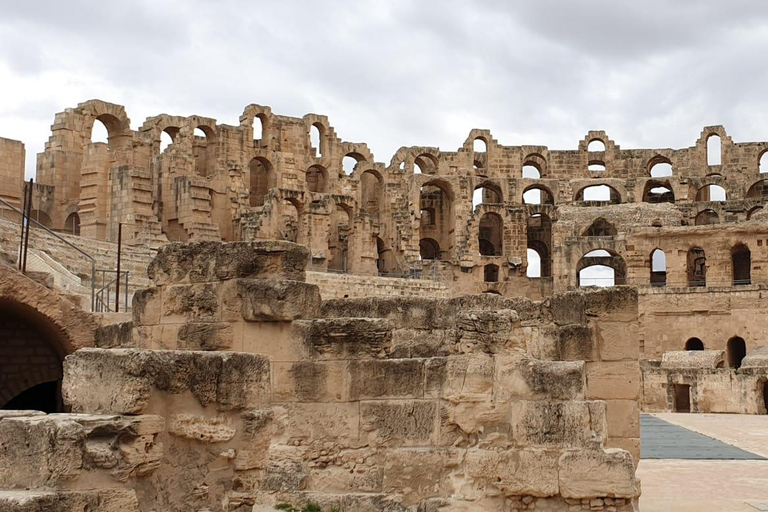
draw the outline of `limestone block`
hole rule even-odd
[[[631,321],[637,318],[637,289],[628,287],[617,287],[601,289],[584,289],[553,295],[550,300],[549,310],[554,322],[559,325],[578,324],[586,324],[588,316],[604,318],[615,321]]]
[[[162,311],[162,297],[160,288],[147,288],[149,289],[138,290],[135,292],[132,301],[132,314],[134,324],[138,326],[143,325],[154,325],[159,324]]]
[[[639,494],[639,489],[635,477],[635,470],[630,453],[619,449],[610,448],[603,450],[574,450],[563,453],[558,461],[560,494],[565,498],[589,498],[600,497],[623,498],[636,498]]]
[[[403,504],[408,505],[415,504],[428,497],[439,495],[454,495],[454,488],[451,478],[451,472],[457,470],[463,462],[463,451],[454,449],[416,448],[414,449],[399,449],[387,450],[384,457],[383,470],[383,490],[388,493],[395,494],[403,494]]]
[[[349,394],[350,400],[355,400],[378,398],[421,398],[424,394],[424,361],[415,359],[400,359],[398,360],[353,360],[349,362]]]
[[[626,361],[624,362],[586,362],[587,394],[587,399],[626,399],[635,400],[639,398],[641,378],[638,361]]]
[[[312,455],[313,459],[309,464],[307,488],[311,491],[333,493],[356,492],[382,492],[383,469],[379,463],[379,458],[372,450],[358,450],[346,451],[342,454],[334,451],[334,450],[313,451]],[[327,452],[326,456],[321,454]]]
[[[279,362],[273,363],[274,373],[273,387],[274,399],[279,402],[301,401],[306,402],[324,402],[345,401],[349,399],[348,370],[349,363],[345,361],[298,361],[285,363]]]
[[[452,329],[437,329],[429,331],[421,329],[395,329],[392,333],[392,340],[391,357],[439,357],[449,355],[451,348],[457,343],[458,337],[458,330]]]
[[[640,436],[640,422],[639,418],[640,409],[637,401],[631,400],[606,400],[606,413],[608,425],[608,436],[613,437],[636,438]]]
[[[148,269],[149,278],[158,286],[174,283],[200,283],[242,278],[273,278],[297,281],[304,281],[304,271],[309,256],[308,249],[303,246],[283,241],[259,241],[257,242],[234,242],[230,243],[212,242],[195,242],[167,244],[160,249]]]
[[[121,322],[121,323],[106,325],[97,329],[94,338],[95,345],[100,348],[130,348],[136,346],[133,337],[134,326],[133,322]]]
[[[197,350],[224,350],[231,349],[233,344],[234,338],[233,325],[228,323],[209,323],[189,322],[180,326],[177,333],[178,349]]]
[[[514,439],[519,446],[549,447],[555,448],[572,447],[600,447],[605,435],[603,419],[604,415],[598,415],[598,425],[592,422],[592,409],[603,407],[600,402],[570,401],[566,402],[556,401],[517,401],[510,405],[510,414]]]
[[[376,318],[342,318],[338,319],[322,319],[294,321],[292,325],[296,336],[304,340],[316,358],[321,359],[371,358],[384,357],[391,346],[392,328],[388,320]]]
[[[236,429],[229,425],[227,420],[223,417],[207,418],[184,413],[172,415],[169,421],[168,426],[169,433],[173,435],[205,443],[215,443],[228,441],[234,438],[236,433]]]
[[[641,440],[639,437],[635,438],[627,438],[609,437],[605,443],[605,448],[615,448],[625,450],[631,454],[636,470],[640,460],[641,448]]]
[[[318,315],[321,301],[318,286],[298,281],[284,281],[269,279],[250,280],[240,279],[227,284],[222,290],[222,304],[226,311],[234,311],[238,302],[240,316],[243,320],[252,322],[275,321],[289,321],[301,318],[312,318]]]
[[[592,328],[584,325],[568,325],[558,327],[556,332],[557,338],[557,350],[559,359],[570,361],[595,361],[599,359],[598,347],[593,336]]]
[[[514,399],[539,400],[547,399],[554,400],[583,400],[586,385],[585,381],[584,362],[544,361],[534,359],[521,353],[510,355],[496,356],[496,361],[494,385],[494,400],[503,401]]]
[[[191,392],[203,406],[215,405],[218,410],[229,410],[256,407],[268,401],[270,393],[270,376],[269,361],[263,356],[242,353],[121,349],[83,349],[65,358],[62,391],[64,400],[75,412],[84,411],[121,414],[138,414],[145,410],[152,395],[165,396]]]
[[[201,284],[182,284],[166,286],[162,294],[162,316],[160,321],[164,323],[181,323],[188,320],[208,322],[214,322],[220,320],[221,316],[220,305],[218,298],[218,284],[205,283]]]
[[[57,490],[53,491],[23,490],[12,491],[0,490],[0,509],[4,512],[80,512],[84,511],[93,512],[140,512],[139,505],[134,491],[125,489],[95,489],[93,490]]]
[[[370,446],[424,446],[433,444],[438,431],[437,404],[433,401],[406,400],[390,401],[372,401],[360,402],[360,427],[361,441],[365,440]]]
[[[595,322],[594,328],[596,340],[599,346],[600,358],[603,361],[627,360],[629,359],[636,360],[639,356],[639,327],[637,321],[627,322],[605,321]]]
[[[517,331],[516,326],[520,320],[517,311],[506,309],[498,310],[459,310],[456,320],[460,343],[464,351],[468,351],[469,347],[487,352],[495,352],[503,348],[525,348],[525,344],[513,335]],[[509,343],[512,341],[518,341],[518,343]]]
[[[661,369],[669,370],[688,369],[715,369],[724,367],[724,352],[721,350],[688,350],[686,351],[666,351],[662,356],[661,365]]]
[[[440,417],[439,438],[436,444],[443,446],[461,446],[470,445],[480,442],[485,446],[507,446],[513,442],[512,426],[510,420],[510,402],[495,402],[487,400],[461,401],[441,400],[439,413]]]
[[[355,448],[361,445],[360,436],[360,404],[356,402],[348,403],[291,403],[275,406],[273,409],[277,433],[273,441],[285,444],[306,446],[315,443],[329,442],[344,448]]]
[[[757,347],[749,352],[743,360],[741,367],[745,369],[750,368],[757,368],[764,369],[768,368],[768,347]]]
[[[553,496],[558,494],[558,452],[528,449],[520,450],[494,451],[475,449],[469,449],[466,455],[466,469],[467,475],[473,478],[482,487],[488,486],[497,488],[508,495]]]
[[[477,400],[490,398],[493,391],[494,377],[494,358],[487,354],[480,353],[471,355],[452,356],[445,358],[438,358],[427,360],[425,364],[426,376],[426,388],[427,396],[455,399]]]

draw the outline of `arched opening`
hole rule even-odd
[[[764,199],[768,198],[768,180],[762,180],[753,184],[749,189],[746,195],[746,199]]]
[[[527,239],[527,248],[528,268],[526,272],[528,277],[551,277],[552,221],[546,214],[534,214],[528,218],[526,223]]]
[[[589,143],[587,148],[588,152],[604,152],[606,148],[605,144],[602,140],[598,139],[592,139]]]
[[[716,224],[720,223],[718,214],[712,209],[707,209],[702,211],[696,216],[694,221],[695,225],[709,225]]]
[[[721,202],[726,201],[727,197],[725,189],[722,186],[714,184],[708,184],[710,185],[705,185],[698,190],[696,198],[697,201],[717,201]]]
[[[693,247],[688,250],[687,257],[687,271],[688,287],[702,287],[706,286],[706,274],[707,270],[706,265],[706,258],[704,249],[697,247]]]
[[[598,237],[611,237],[617,235],[617,230],[613,224],[601,217],[597,219],[584,231],[583,236]]]
[[[323,125],[319,123],[314,123],[310,128],[310,152],[313,157],[322,157],[325,151],[324,144],[324,135],[325,129]]]
[[[685,351],[704,351],[704,346],[702,340],[696,337],[692,337],[686,341],[685,346]]]
[[[453,196],[449,185],[441,181],[431,181],[424,184],[420,190],[420,212],[426,222],[420,223],[420,239],[431,239],[437,242],[437,246],[444,252],[450,254],[453,247],[455,220],[453,213]],[[441,253],[440,258],[444,258]]]
[[[746,285],[751,284],[751,251],[745,244],[741,243],[735,246],[731,249],[732,271],[733,285]]]
[[[759,161],[759,174],[768,173],[768,151],[766,151],[762,153],[762,154]]]
[[[80,220],[79,216],[75,211],[66,218],[64,226],[64,232],[76,235],[80,235]]]
[[[597,204],[621,204],[621,197],[618,191],[607,185],[590,185],[579,190],[576,196],[576,202],[581,202]]]
[[[674,411],[678,413],[691,413],[690,390],[690,384],[673,384],[674,396]]]
[[[503,254],[503,220],[497,213],[486,213],[480,218],[478,239],[480,254],[486,256],[499,256]]]
[[[763,208],[762,206],[756,206],[751,209],[748,212],[746,216],[746,220],[750,220],[753,215],[758,212],[764,209]]]
[[[578,279],[578,283],[579,287],[591,286],[602,287],[610,287],[625,284],[626,280],[626,265],[623,259],[618,254],[602,249],[597,249],[589,252],[582,256],[577,267]]]
[[[175,140],[175,136],[168,132],[174,128],[167,128],[161,132],[160,137],[160,153],[165,152],[167,148],[173,144]],[[178,134],[178,128],[176,128],[176,134]]]
[[[266,126],[266,116],[263,114],[257,114],[253,119],[252,129],[253,131],[253,137],[254,143],[263,139],[265,126]]]
[[[527,263],[526,276],[530,278],[538,278],[542,277],[541,260],[541,256],[538,251],[530,247],[528,247],[526,255],[527,259]]]
[[[522,167],[522,177],[529,179],[540,179],[541,175],[539,169],[532,165],[529,164]]]
[[[396,271],[397,267],[393,252],[389,249],[381,238],[377,237],[376,239],[377,261],[377,270],[380,275],[387,275]]]
[[[275,187],[275,177],[272,166],[269,161],[261,157],[256,157],[251,160],[249,164],[250,180],[250,189],[249,202],[251,207],[255,207],[262,206],[266,195],[270,189]]]
[[[745,340],[742,338],[737,336],[728,340],[726,348],[726,356],[729,367],[735,369],[740,368],[743,360],[747,353]]]
[[[285,228],[281,233],[284,240],[296,243],[300,243],[301,225],[301,207],[300,203],[285,199],[282,204],[282,224]]]
[[[649,203],[674,203],[675,201],[674,194],[668,181],[664,182],[649,180],[645,185],[643,195],[643,201]]]
[[[488,264],[484,266],[484,282],[498,282],[499,278],[499,266],[494,264]]]
[[[380,175],[373,171],[365,171],[362,175],[360,180],[362,192],[361,203],[361,209],[371,215],[375,215],[379,213],[381,204],[383,200],[383,194],[382,179]]]
[[[503,202],[501,190],[497,185],[490,183],[485,183],[476,187],[473,194],[473,211],[481,204],[500,204]]]
[[[415,158],[414,162],[415,166],[413,171],[418,174],[436,174],[438,166],[438,163],[435,157],[429,154],[421,154]]]
[[[440,259],[440,247],[437,241],[433,239],[429,238],[422,238],[419,243],[420,251],[420,256],[422,260],[436,260]]]
[[[362,157],[353,153],[349,153],[343,157],[342,162],[342,166],[343,170],[346,175],[350,175],[354,172],[355,168],[359,162],[364,161]]]
[[[330,227],[327,240],[328,242],[328,250],[330,254],[330,259],[328,263],[328,269],[340,272],[348,272],[348,243],[350,232],[350,216],[348,210],[341,205],[337,205],[330,217]]]
[[[667,161],[662,160],[655,163],[651,166],[650,171],[650,177],[656,178],[671,177],[673,174],[672,165]]]
[[[483,138],[479,137],[474,139],[473,144],[473,152],[476,153],[486,153],[487,151],[487,143]]]
[[[306,179],[307,189],[309,192],[326,193],[326,188],[327,174],[325,169],[321,166],[317,165],[313,165],[306,171]]]
[[[554,199],[552,193],[544,187],[536,186],[527,187],[523,193],[523,204],[536,205],[545,204],[554,205]]]
[[[717,165],[721,165],[721,138],[717,135],[710,135],[707,139],[707,165],[712,166]]]
[[[200,126],[194,129],[193,142],[193,155],[195,162],[195,171],[197,175],[204,177],[212,175],[212,169],[214,162],[213,154],[212,153],[214,148],[213,143],[213,133],[211,129],[205,126]]]
[[[606,171],[606,167],[603,161],[590,161],[588,165],[588,170],[591,172],[602,172]]]
[[[91,143],[100,143],[109,144],[109,132],[105,123],[98,118],[94,120],[93,126],[91,132]]]
[[[17,409],[38,410],[49,413],[63,412],[60,394],[60,384],[62,376],[62,342],[43,318],[25,312],[25,308],[13,303],[0,301],[0,409]]]
[[[43,211],[37,210],[30,210],[30,218],[37,222],[32,222],[31,225],[32,228],[36,228],[40,225],[50,229],[52,228],[52,221],[49,215]]]
[[[768,414],[768,380],[766,380],[759,383],[762,399],[762,410],[759,412],[763,414]]]
[[[667,278],[666,263],[666,256],[663,250],[656,248],[651,254],[651,265],[650,284],[653,286],[665,286]]]

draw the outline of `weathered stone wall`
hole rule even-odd
[[[22,194],[24,178],[25,154],[24,144],[22,142],[4,138],[0,138],[0,198],[14,206],[20,209],[22,204]]]
[[[450,292],[449,288],[443,283],[439,281],[431,281],[427,279],[408,279],[387,277],[365,276],[359,276],[348,274],[339,274],[320,272],[306,272],[307,283],[317,285],[324,300],[340,298],[387,297],[414,297],[447,298]]]

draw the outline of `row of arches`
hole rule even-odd
[[[727,341],[726,346],[726,362],[729,368],[736,369],[740,368],[744,359],[747,354],[747,349],[745,340],[738,336],[734,336]],[[705,345],[701,338],[697,337],[692,337],[687,340],[684,347],[686,351],[701,351],[705,350]]]

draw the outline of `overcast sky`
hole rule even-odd
[[[768,2],[757,0],[646,0],[634,3],[611,0],[453,1],[449,0],[373,1],[144,0],[140,1],[3,1],[0,24],[0,136],[25,142],[30,177],[36,153],[43,149],[55,113],[88,99],[97,98],[124,105],[136,130],[146,117],[160,113],[208,116],[235,125],[247,103],[270,105],[275,113],[300,117],[309,112],[327,114],[341,139],[368,143],[378,161],[388,162],[399,146],[424,145],[455,151],[472,128],[487,128],[504,145],[542,144],[554,149],[574,149],[589,129],[603,129],[622,147],[686,147],[693,144],[704,125],[723,124],[736,141],[768,140]]]

